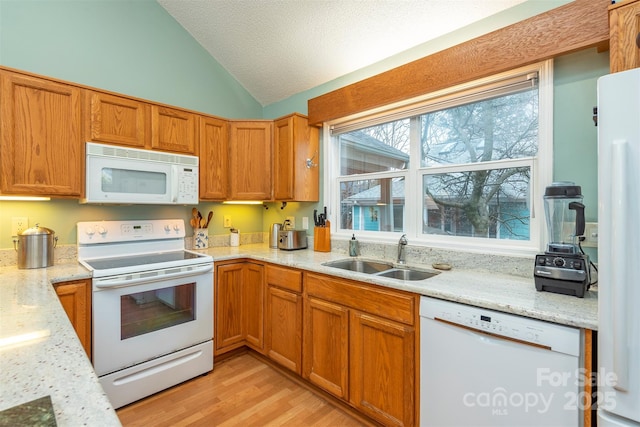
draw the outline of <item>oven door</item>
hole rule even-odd
[[[196,344],[212,340],[213,336],[213,264],[205,264],[195,269],[182,273],[166,272],[167,274],[146,278],[151,272],[142,273],[138,275],[123,275],[120,282],[113,277],[93,279],[93,359],[95,372],[100,376],[159,357]]]

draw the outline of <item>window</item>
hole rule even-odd
[[[537,200],[542,200],[542,190],[551,178],[552,128],[552,106],[551,61],[542,63],[429,95],[397,105],[325,125],[328,172],[325,176],[325,197],[335,219],[335,235],[349,237],[356,230],[363,238],[392,241],[405,233],[414,244],[506,252],[536,252],[540,249],[541,215],[536,215]]]

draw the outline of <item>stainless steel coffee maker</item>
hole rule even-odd
[[[548,243],[545,253],[536,255],[534,271],[535,286],[538,291],[546,291],[583,297],[590,284],[590,264],[588,256],[582,251],[579,242],[584,240],[585,222],[585,207],[582,201],[581,187],[572,182],[556,182],[546,188],[544,197],[545,207],[545,215],[548,232]]]

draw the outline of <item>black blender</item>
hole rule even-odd
[[[584,239],[585,221],[583,198],[580,187],[571,182],[556,182],[546,188],[544,197],[545,205],[545,214],[548,230],[549,242],[545,253],[536,255],[534,271],[535,286],[538,291],[545,291],[576,296],[582,298],[589,287],[590,279],[590,264],[588,256],[581,249],[579,242]]]

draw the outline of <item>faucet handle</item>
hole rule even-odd
[[[399,244],[405,245],[408,244],[408,241],[406,237],[406,234],[403,234],[399,240]]]

